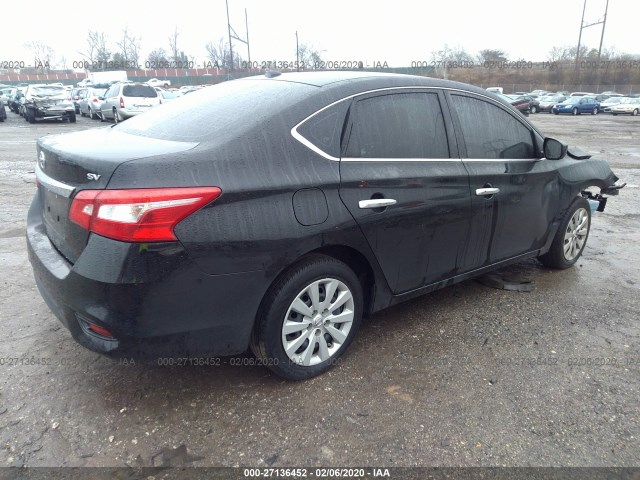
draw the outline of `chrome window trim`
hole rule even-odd
[[[292,137],[314,152],[331,161],[340,161],[341,159],[328,154],[308,140],[297,131],[299,127],[313,117],[341,102],[352,99],[356,97],[373,93],[396,90],[435,90],[459,92],[485,98],[499,104],[496,99],[484,94],[456,88],[448,87],[424,86],[400,86],[396,87],[387,87],[365,91],[347,96],[331,103],[309,115],[297,124],[291,130]],[[350,162],[359,161],[387,161],[391,162],[404,161],[408,161],[412,162],[421,161],[425,162],[432,161],[442,162],[443,161],[499,161],[503,162],[508,161],[537,161],[542,159],[460,159],[462,158],[454,159],[450,158],[444,159],[396,159],[392,158],[386,159],[371,159],[349,158],[344,158],[341,160]],[[535,131],[539,133],[532,125],[528,125]]]
[[[49,190],[57,194],[67,198],[70,197],[75,188],[75,187],[65,184],[52,178],[47,175],[40,169],[39,165],[36,165],[36,177],[39,183],[46,187]]]
[[[514,162],[535,162],[545,160],[544,158],[540,159],[535,158],[527,159],[491,159],[447,158],[372,158],[350,157],[345,157],[341,159],[344,162],[497,162],[501,163]]]

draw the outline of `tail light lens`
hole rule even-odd
[[[125,108],[124,104],[124,100],[123,97],[120,97],[120,108]]]
[[[92,102],[95,103],[97,103],[98,99],[97,101],[97,98],[93,97],[95,98],[92,98]]]
[[[195,187],[186,188],[133,189],[129,190],[83,190],[75,196],[70,209],[69,219],[84,228],[99,235],[118,240],[130,242],[146,242],[177,241],[173,230],[178,223],[205,205],[218,198],[223,193],[219,187]]]

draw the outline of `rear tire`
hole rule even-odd
[[[27,122],[32,124],[35,123],[35,112],[32,110],[34,109],[27,109],[25,112],[25,119]]]
[[[98,115],[94,113],[94,112],[90,107],[89,110],[89,116],[91,120],[94,120],[98,118]]]
[[[638,109],[634,109],[631,115],[634,116],[638,116],[639,112],[639,110]]]
[[[263,300],[251,338],[251,349],[262,364],[278,375],[289,380],[304,380],[323,373],[334,366],[347,349],[357,332],[362,318],[363,302],[362,287],[355,273],[344,263],[334,258],[322,255],[312,255],[293,266],[276,281]]]
[[[584,197],[578,197],[573,202],[565,214],[548,252],[538,257],[539,261],[545,266],[558,269],[565,269],[570,267],[575,264],[580,257],[586,245],[590,229],[591,219],[591,212],[589,203]]]

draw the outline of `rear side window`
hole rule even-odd
[[[318,113],[298,127],[297,132],[322,151],[336,158],[340,157],[340,141],[345,118],[350,102],[343,101]]]
[[[355,106],[352,126],[346,153],[346,157],[357,158],[449,158],[449,152],[444,121],[437,93],[399,93],[368,98],[358,101]]]
[[[496,106],[483,100],[457,95],[451,95],[452,103],[461,125],[468,158],[483,159],[531,159],[536,158],[531,130],[525,127],[515,116]]]
[[[157,97],[157,92],[153,87],[146,85],[125,85],[123,88],[123,96],[130,97],[150,97],[154,98]]]

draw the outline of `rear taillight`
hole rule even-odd
[[[125,108],[124,105],[124,101],[123,97],[120,97],[120,108]]]
[[[218,198],[223,193],[219,187],[195,187],[193,188],[172,188],[113,190],[83,190],[76,195],[71,205],[69,217],[75,223],[88,230],[104,237],[131,242],[144,242],[177,241],[173,230],[178,223],[205,205]]]
[[[93,103],[97,103],[98,100],[95,98],[93,98],[92,101]]]

